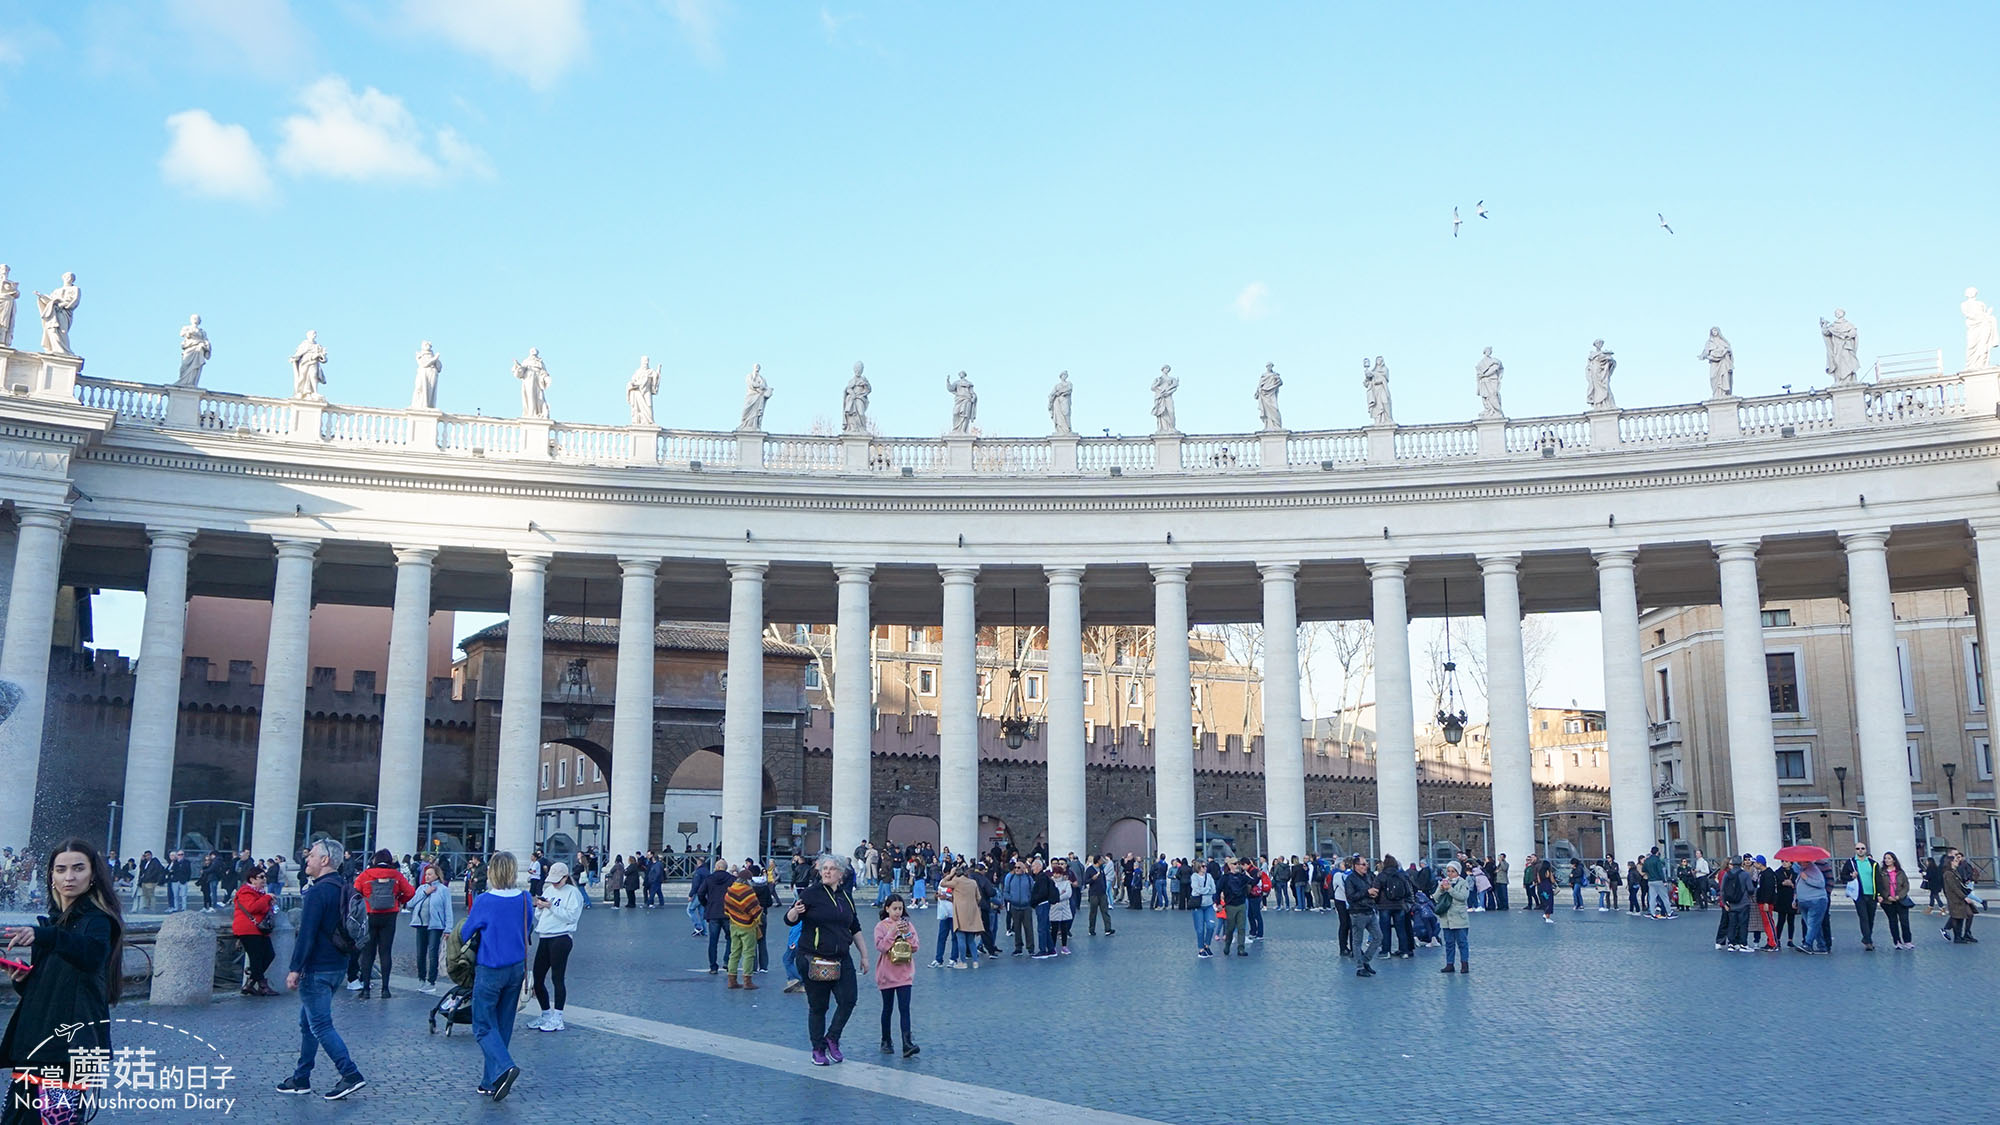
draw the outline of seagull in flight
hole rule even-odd
[[[1672,228],[1665,219],[1663,213],[1656,213],[1658,218],[1660,227],[1664,229],[1670,235],[1674,233]]]
[[[1476,216],[1482,219],[1486,219],[1490,218],[1486,209],[1485,209],[1483,200],[1479,200],[1475,207]]]
[[[1458,207],[1454,205],[1452,224],[1454,238],[1458,237],[1459,228],[1462,224]]]

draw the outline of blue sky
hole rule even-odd
[[[1711,324],[1733,340],[1743,394],[1824,383],[1817,319],[1844,305],[1861,334],[1860,356],[1941,347],[1955,368],[1964,286],[2000,293],[1990,5],[1525,6],[770,4],[708,0],[463,0],[399,3],[170,0],[157,4],[12,5],[0,11],[0,114],[13,158],[0,256],[28,290],[75,269],[85,294],[73,338],[95,376],[171,382],[180,323],[200,312],[216,345],[205,383],[236,391],[285,394],[288,354],[309,327],[329,349],[329,397],[369,405],[406,403],[417,341],[431,338],[446,362],[440,406],[512,415],[519,401],[509,362],[540,347],[558,420],[622,422],[622,384],[642,352],[666,366],[662,425],[727,429],[754,361],[775,386],[766,425],[793,432],[834,416],[850,364],[865,359],[885,431],[937,434],[950,418],[944,377],[963,368],[978,382],[986,433],[1046,433],[1043,398],[1058,369],[1071,372],[1079,431],[1147,432],[1147,384],[1163,362],[1180,377],[1184,429],[1254,429],[1253,382],[1267,360],[1285,374],[1284,416],[1295,429],[1361,425],[1360,358],[1386,355],[1401,422],[1464,420],[1476,412],[1471,369],[1484,345],[1507,363],[1506,407],[1513,416],[1581,410],[1584,357],[1594,336],[1616,351],[1621,406],[1697,401],[1707,389],[1697,353]]]

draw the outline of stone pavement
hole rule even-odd
[[[472,1094],[480,1059],[467,1029],[427,1036],[423,1019],[432,1001],[399,979],[394,1000],[336,997],[336,1021],[371,1084],[344,1104],[276,1095],[270,1086],[289,1072],[297,1041],[295,1002],[228,997],[205,1010],[122,1008],[117,1016],[173,1021],[212,1041],[236,1069],[234,1120],[443,1122],[533,1118],[561,1122],[903,1122],[1013,1121],[1320,1122],[1366,1113],[1373,1119],[1543,1123],[1599,1114],[1622,1121],[1711,1122],[1721,1115],[1826,1119],[1857,1110],[1872,1122],[1935,1121],[1942,1105],[1984,1086],[1982,1062],[2000,1033],[2000,969],[1984,946],[1945,945],[1936,918],[1916,917],[1917,951],[1861,953],[1852,915],[1837,915],[1834,957],[1713,952],[1714,911],[1663,921],[1560,909],[1552,927],[1530,912],[1472,916],[1472,975],[1441,976],[1439,950],[1377,963],[1379,976],[1360,980],[1334,952],[1335,915],[1273,913],[1250,956],[1196,960],[1187,914],[1116,911],[1117,937],[1075,935],[1073,956],[1038,962],[1004,955],[976,972],[929,969],[935,914],[917,915],[923,943],[913,1005],[922,1056],[906,1062],[877,1054],[879,1000],[868,977],[847,1036],[849,1063],[820,1069],[807,1064],[803,996],[784,994],[776,959],[759,992],[732,992],[706,971],[706,948],[677,908],[587,912],[570,969],[570,1032],[542,1035],[521,1024],[514,1042],[524,1076],[510,1101],[497,1106]],[[218,1113],[179,1110],[107,1114],[99,1120],[214,1121]],[[114,1041],[162,1046],[157,1029],[118,1028]],[[1989,1108],[1975,1100],[1956,1116],[1980,1119]],[[323,1060],[314,1077],[323,1089],[334,1077]]]

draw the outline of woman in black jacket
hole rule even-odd
[[[848,956],[850,947],[859,953],[859,973],[868,973],[870,961],[850,892],[843,887],[847,870],[844,861],[829,855],[817,860],[820,881],[803,889],[786,914],[788,923],[802,923],[796,954],[808,999],[808,1028],[814,1065],[823,1066],[843,1061],[839,1040],[855,1005],[857,992],[856,961]],[[837,962],[837,974],[830,979],[816,979],[814,962],[824,963]],[[830,1025],[826,1017],[830,999],[835,1009]]]
[[[21,999],[0,1043],[0,1066],[44,1072],[53,1067],[68,1076],[71,1053],[81,1047],[109,1051],[109,1009],[119,998],[123,919],[110,868],[92,844],[80,839],[68,839],[52,849],[45,870],[45,885],[49,888],[50,912],[35,925],[5,927],[6,957],[19,961],[22,948],[30,947],[30,971],[7,970]],[[51,1084],[33,1096],[18,1078],[8,1089],[1,1123],[39,1122],[41,1106],[76,1098],[78,1092]],[[66,1037],[57,1037],[57,1027],[80,1025]]]

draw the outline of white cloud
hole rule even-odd
[[[1245,320],[1261,319],[1269,314],[1269,286],[1261,281],[1254,281],[1246,286],[1234,299],[1233,304],[1239,318]]]
[[[243,126],[218,122],[207,110],[193,109],[174,114],[165,119],[171,143],[159,163],[164,181],[200,196],[261,203],[272,197],[273,187],[264,156]]]
[[[447,127],[428,136],[401,99],[370,86],[357,94],[345,79],[336,75],[320,79],[301,92],[300,101],[307,112],[286,117],[280,126],[283,137],[276,158],[289,174],[361,181],[433,182],[454,174],[491,175],[485,154]]]
[[[719,64],[722,57],[719,36],[723,5],[722,0],[664,0],[666,7],[700,60],[709,65]]]
[[[186,32],[198,53],[266,77],[282,77],[294,73],[311,55],[310,37],[295,17],[287,0],[169,0],[167,10],[172,20]]]
[[[405,0],[405,17],[418,29],[439,35],[458,48],[483,57],[500,68],[520,76],[536,89],[548,89],[587,53],[589,39],[582,0]]]

